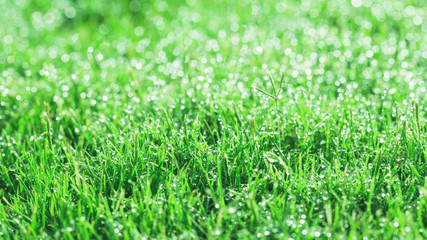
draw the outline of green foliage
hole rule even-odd
[[[259,0],[185,1],[110,1],[56,0],[50,1],[0,0],[0,195],[0,239],[308,239],[320,238],[391,239],[427,239],[427,129],[426,125],[427,31],[426,6],[423,0],[393,1],[374,0],[264,1]]]

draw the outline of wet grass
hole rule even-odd
[[[427,33],[426,6],[423,0],[393,1],[191,1],[19,1],[1,0],[0,5],[0,170],[0,239],[311,239],[315,238],[394,239],[423,239],[427,237],[427,128],[426,121]]]

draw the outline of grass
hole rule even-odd
[[[328,239],[427,239],[427,127],[426,123],[427,33],[426,6],[424,0],[391,1],[369,0],[269,1],[219,1],[135,1],[1,0],[0,5],[0,160],[0,239]]]

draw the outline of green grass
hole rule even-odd
[[[427,63],[427,6],[424,0],[391,1],[359,0],[273,1],[268,0],[174,1],[0,0],[0,239],[328,239],[427,239],[427,101],[426,97]]]

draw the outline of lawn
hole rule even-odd
[[[140,0],[0,0],[0,239],[351,239],[427,239],[427,5],[425,0],[288,0],[284,1],[262,0]]]

